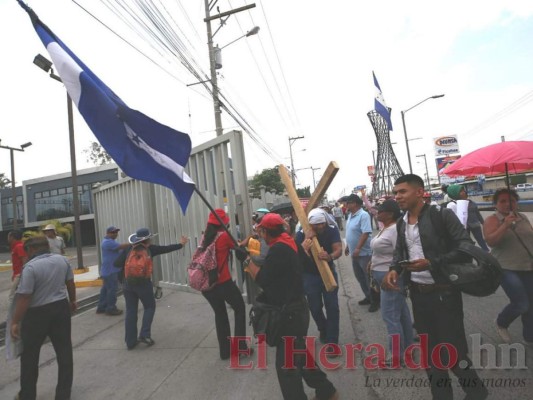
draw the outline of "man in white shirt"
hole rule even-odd
[[[467,357],[468,349],[463,320],[463,308],[461,292],[452,287],[447,277],[442,270],[443,265],[456,262],[464,262],[460,252],[456,250],[460,243],[472,243],[468,234],[454,213],[448,209],[438,211],[423,201],[424,182],[418,175],[406,174],[397,179],[394,186],[395,197],[400,208],[405,211],[405,216],[398,221],[398,237],[391,267],[385,278],[385,286],[391,289],[397,289],[398,276],[401,272],[409,286],[416,329],[421,339],[421,345],[427,347],[427,359],[422,360],[428,366],[426,370],[431,385],[432,399],[453,399],[453,391],[448,369],[452,371],[459,379],[459,383],[466,395],[466,399],[482,400],[488,396],[488,391],[479,378],[475,370],[471,369],[472,361]],[[441,229],[447,232],[439,232],[432,222],[432,213],[441,219]],[[444,347],[452,345],[455,357]]]

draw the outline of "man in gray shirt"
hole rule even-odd
[[[58,380],[55,399],[60,400],[70,399],[73,377],[73,361],[71,335],[71,312],[76,311],[76,293],[73,272],[66,258],[60,255],[50,253],[48,241],[45,237],[36,236],[27,240],[24,245],[29,260],[24,267],[16,294],[16,305],[10,329],[12,337],[16,340],[22,340],[23,350],[21,357],[21,372],[20,381],[21,389],[17,398],[23,400],[36,398],[36,389],[40,349],[46,337],[49,337],[55,350],[58,364]]]

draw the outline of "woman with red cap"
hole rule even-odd
[[[302,354],[293,354],[293,362],[294,368],[285,368],[289,355],[288,347],[282,337],[295,337],[293,348],[300,350],[307,348],[305,341],[309,325],[309,309],[304,293],[302,273],[303,269],[299,257],[299,251],[303,252],[292,237],[285,231],[285,221],[279,214],[269,213],[263,217],[257,228],[258,233],[266,242],[270,246],[263,266],[259,267],[252,263],[249,264],[249,272],[256,282],[263,290],[257,301],[282,308],[282,323],[276,348],[276,369],[283,399],[288,400],[307,400],[302,383],[302,378],[307,385],[315,389],[316,400],[335,400],[339,398],[339,394],[324,372],[313,361],[313,368],[308,368],[307,358],[313,358],[312,353]]]
[[[234,312],[235,321],[234,330],[234,336],[243,337],[246,335],[246,325],[245,304],[241,292],[233,280],[229,268],[229,260],[230,250],[235,248],[235,244],[231,237],[221,224],[228,225],[230,219],[223,209],[215,209],[216,215],[212,212],[209,215],[206,229],[204,233],[200,247],[206,249],[211,243],[215,242],[215,247],[218,270],[218,276],[217,283],[213,289],[201,293],[207,300],[213,309],[215,314],[216,331],[219,345],[220,358],[224,360],[230,358],[230,341],[231,333],[226,304],[227,303],[231,306]],[[241,340],[238,344],[246,350],[246,344]]]

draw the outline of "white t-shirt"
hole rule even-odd
[[[396,224],[392,224],[392,225],[382,230],[371,240],[372,258],[371,260],[372,264],[372,270],[383,272],[388,272],[393,258],[393,253],[396,245],[397,237],[397,231]]]
[[[418,221],[412,225],[408,223],[408,211],[404,217],[406,229],[405,233],[406,237],[406,242],[408,250],[409,258],[410,260],[425,259],[419,233]],[[435,282],[429,270],[417,272],[411,272],[411,281],[418,283],[425,284],[434,284]]]
[[[62,255],[64,251],[65,247],[64,241],[62,237],[61,236],[57,236],[54,238],[47,238],[49,243],[50,251],[50,252],[54,254],[58,254]]]

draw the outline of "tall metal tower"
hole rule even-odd
[[[372,194],[374,197],[379,196],[392,195],[394,181],[399,177],[404,174],[402,169],[395,155],[390,139],[390,133],[386,122],[384,118],[373,109],[367,115],[375,132],[377,141],[377,154],[375,162],[375,171],[374,180],[372,188]]]

